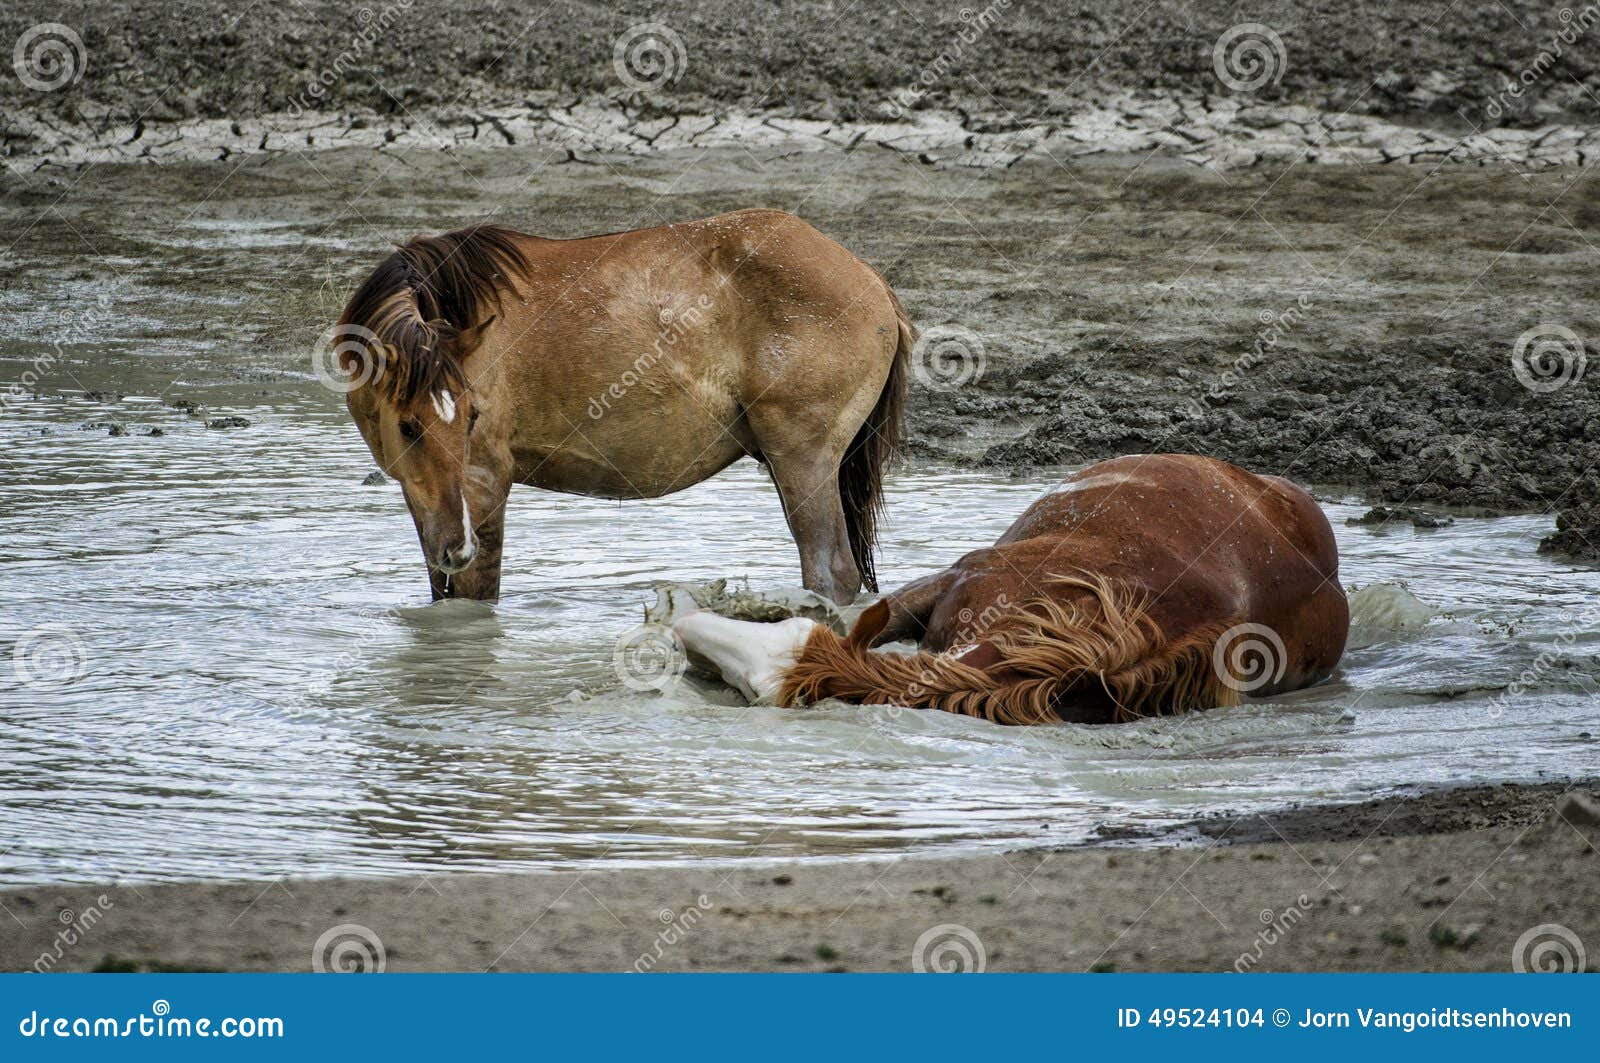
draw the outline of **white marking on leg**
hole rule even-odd
[[[680,618],[671,625],[687,649],[711,661],[729,684],[735,686],[752,703],[770,703],[780,687],[784,671],[793,665],[816,624],[809,619],[794,618],[774,623],[739,621],[701,610]]]
[[[456,412],[456,403],[449,390],[442,390],[432,395],[433,406],[439,418],[447,424],[453,423]]]

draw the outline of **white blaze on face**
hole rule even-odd
[[[717,668],[725,681],[734,686],[752,703],[769,703],[780,687],[784,671],[793,665],[816,624],[809,619],[793,618],[775,623],[737,621],[701,610],[682,617],[671,625],[687,649],[711,661]]]
[[[463,489],[461,494],[462,512],[462,527],[467,550],[466,559],[471,560],[476,554],[476,545],[465,490]]]
[[[432,395],[433,406],[439,418],[447,424],[453,423],[456,413],[456,405],[452,394],[447,390],[442,390]]]

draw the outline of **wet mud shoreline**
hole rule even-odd
[[[1552,923],[1590,943],[1600,934],[1594,800],[1563,784],[1446,790],[1405,800],[1217,818],[1211,831],[1184,843],[935,857],[498,875],[431,875],[393,879],[278,879],[238,883],[64,885],[5,890],[0,899],[24,926],[0,937],[0,969],[57,971],[314,970],[335,958],[386,971],[908,971],[952,962],[987,971],[1510,970],[1529,963],[1529,932]],[[63,947],[59,931],[92,910],[96,922]]]

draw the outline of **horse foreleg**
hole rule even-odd
[[[836,460],[818,460],[816,455],[783,459],[769,455],[770,468],[782,502],[789,527],[797,545],[801,563],[803,586],[841,605],[852,602],[861,586],[861,575],[853,559],[839,491]]]

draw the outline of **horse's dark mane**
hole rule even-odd
[[[398,247],[361,285],[345,306],[340,326],[358,326],[371,331],[381,346],[379,370],[372,375],[373,382],[397,402],[408,403],[425,393],[464,388],[462,361],[468,352],[460,350],[457,340],[462,332],[483,322],[490,307],[498,309],[509,276],[528,269],[529,263],[514,231],[499,226],[479,225],[432,237],[417,237]]]

